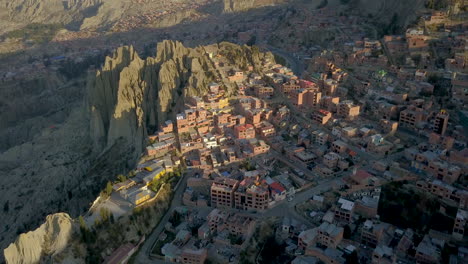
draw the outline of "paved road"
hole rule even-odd
[[[308,200],[314,195],[322,193],[331,189],[334,182],[340,180],[340,176],[336,178],[323,180],[316,186],[295,194],[295,196],[293,200],[289,202],[286,200],[281,201],[274,207],[262,213],[249,213],[242,211],[245,214],[251,215],[253,217],[278,217],[291,216],[303,222],[307,225],[309,221],[306,217],[297,213],[295,209],[295,206]],[[175,192],[174,198],[171,204],[170,208],[158,224],[157,226],[148,237],[137,254],[134,263],[166,263],[165,261],[156,259],[151,259],[150,256],[151,251],[154,244],[163,230],[165,225],[169,219],[172,212],[176,207],[181,206],[182,196],[185,189],[187,177],[187,173],[182,180],[181,184],[178,187]]]
[[[134,263],[155,263],[155,260],[150,259],[149,255],[150,255],[153,246],[156,241],[163,230],[165,225],[169,219],[173,210],[177,207],[182,205],[182,196],[185,190],[187,180],[189,173],[185,173],[180,183],[177,188],[174,192],[174,196],[170,206],[165,215],[161,219],[156,227],[148,237],[144,243],[141,247],[136,256]]]
[[[264,46],[272,52],[277,54],[284,58],[288,63],[290,68],[296,75],[300,77],[304,71],[305,70],[305,66],[303,62],[295,57],[289,52],[280,49],[269,45]]]

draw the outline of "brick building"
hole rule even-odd
[[[211,187],[211,205],[214,207],[221,207],[221,208],[225,207],[230,208],[234,207],[234,194],[239,185],[239,181],[232,179],[224,177],[220,177],[215,179]]]

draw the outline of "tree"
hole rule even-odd
[[[359,260],[358,255],[356,251],[353,251],[352,253],[346,256],[346,264],[359,264]]]
[[[79,218],[80,229],[85,230],[87,229],[87,226],[82,215],[80,215]]]
[[[254,34],[247,42],[246,44],[250,46],[252,46],[256,44],[256,37]]]
[[[108,180],[106,187],[105,192],[106,190],[107,195],[110,195],[112,193],[113,187],[112,183],[109,181]]]
[[[127,180],[127,177],[125,175],[121,174],[120,173],[117,177],[118,182],[123,182]]]
[[[7,200],[4,205],[4,209],[3,207],[4,212],[8,212],[9,210],[9,200]]]
[[[328,0],[322,0],[318,6],[317,5],[317,9],[320,9],[326,7],[328,4]]]
[[[349,225],[345,225],[344,228],[343,234],[343,238],[348,239],[350,238],[352,233],[351,229]]]

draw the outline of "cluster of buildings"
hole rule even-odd
[[[155,192],[150,189],[149,187],[152,182],[159,179],[167,173],[172,171],[180,165],[180,161],[172,159],[170,155],[168,155],[162,158],[150,160],[137,166],[135,172],[135,176],[128,179],[122,182],[116,183],[113,184],[113,191],[117,193],[120,197],[129,202],[133,206],[139,206],[146,202],[155,196]]]
[[[195,211],[211,210],[195,236],[177,229],[175,239],[161,248],[166,260],[184,263],[200,263],[211,257],[210,249],[216,248],[216,259],[228,262],[239,256],[239,252],[245,245],[246,234],[251,235],[255,225],[251,217],[253,213],[262,214],[283,203],[294,201],[296,190],[307,190],[311,182],[327,185],[340,195],[330,202],[325,194],[314,195],[307,203],[315,208],[305,222],[300,215],[297,221],[287,216],[278,229],[286,244],[286,252],[295,258],[291,263],[345,263],[353,254],[366,263],[395,263],[400,260],[421,263],[441,263],[442,251],[448,243],[457,245],[458,255],[451,255],[451,261],[462,264],[466,251],[461,242],[466,241],[467,190],[463,183],[468,163],[465,127],[460,123],[467,118],[464,108],[467,87],[466,57],[460,54],[460,45],[466,42],[465,33],[457,28],[450,28],[450,33],[437,35],[427,29],[409,28],[404,35],[385,36],[380,40],[364,38],[358,29],[353,29],[347,37],[341,36],[332,43],[334,49],[320,52],[311,57],[307,72],[298,77],[288,67],[265,60],[260,67],[232,65],[222,55],[210,56],[223,78],[209,84],[204,95],[186,97],[184,109],[173,119],[166,121],[155,135],[151,136],[152,144],[147,149],[147,155],[163,155],[174,149],[180,150],[181,159],[194,174],[189,177],[183,199],[184,205]],[[400,181],[421,191],[437,201],[457,208],[453,227],[446,233],[432,230],[426,233],[382,221],[378,215],[382,188],[393,181]],[[444,60],[445,71],[438,69],[429,49],[438,49],[439,37],[453,44],[454,53]],[[437,24],[447,18],[433,13],[429,25]],[[227,84],[236,84],[236,96],[227,96]],[[246,40],[259,30],[237,36]],[[333,22],[322,20],[323,27]],[[233,228],[231,220],[240,225]]]
[[[125,16],[119,20],[112,26],[111,30],[117,32],[125,32],[137,28],[143,27],[148,25],[155,24],[162,18],[166,16],[173,15],[177,13],[191,10],[195,10],[208,4],[212,2],[211,0],[189,1],[185,2],[173,1],[166,1],[163,6],[154,6],[154,3],[143,0],[132,0],[131,3],[136,6],[140,6],[147,10],[150,9],[154,9],[150,12],[146,12],[136,15],[129,15]]]
[[[197,264],[205,263],[208,257],[221,263],[233,262],[238,258],[238,254],[247,244],[254,232],[257,220],[251,216],[238,213],[233,213],[218,209],[214,209],[205,213],[188,210],[184,206],[175,211],[180,215],[181,221],[177,226],[173,226],[170,221],[166,225],[162,235],[158,239],[167,243],[160,243],[160,251],[165,261],[171,262]]]

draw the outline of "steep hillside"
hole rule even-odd
[[[75,228],[73,221],[68,214],[61,213],[59,214],[50,215],[46,218],[46,222],[37,229],[33,231],[20,235],[5,251],[5,258],[8,264],[31,263],[39,263],[44,256],[47,255],[53,256],[66,248],[68,242],[71,238]]]
[[[283,0],[223,0],[224,7],[223,11],[227,13],[236,12],[246,11],[250,9],[266,6],[284,3],[289,1]]]
[[[204,48],[200,47],[193,49],[184,47],[180,42],[164,41],[157,46],[157,53],[155,57],[150,57],[145,60],[140,59],[132,47],[123,47],[118,49],[112,57],[107,58],[103,68],[97,72],[96,77],[90,80],[88,85],[89,93],[91,124],[90,128],[95,150],[101,150],[114,144],[117,139],[123,139],[134,149],[136,154],[140,154],[145,146],[145,140],[148,129],[153,130],[168,118],[173,118],[173,108],[183,102],[184,96],[200,95],[205,92],[209,83],[214,81],[220,76]],[[248,47],[241,47],[226,43],[220,43],[218,48],[227,52],[237,51],[238,66],[248,63],[260,64],[259,54]]]
[[[112,28],[118,21],[144,14],[156,13],[170,9],[175,6],[196,4],[199,2],[205,3],[205,0],[189,0],[155,1],[108,0],[70,0],[66,1],[58,0],[0,0],[0,34],[14,29],[23,27],[31,23],[46,24],[60,24],[71,30],[102,30],[106,31]],[[190,11],[183,11],[170,14],[164,17],[163,21],[164,26],[173,26],[168,22],[173,22],[178,23],[192,14]]]
[[[106,58],[102,68],[89,74],[86,87],[80,86],[85,91],[80,103],[78,98],[63,124],[38,130],[37,134],[25,143],[15,145],[0,154],[0,204],[4,209],[0,222],[0,247],[4,248],[19,234],[37,227],[47,214],[63,211],[73,216],[83,213],[108,180],[113,179],[118,173],[125,173],[134,168],[136,162],[146,145],[146,134],[154,131],[161,122],[174,117],[178,107],[184,104],[185,95],[202,95],[206,90],[209,83],[220,77],[206,51],[206,47],[186,48],[180,42],[164,41],[157,45],[156,56],[142,60],[131,46],[119,47],[112,56]],[[273,55],[260,53],[258,49],[226,43],[221,43],[208,47],[226,53],[236,64],[244,67],[248,64],[258,68],[263,57]],[[234,87],[229,83],[225,85],[228,91],[233,91]]]

